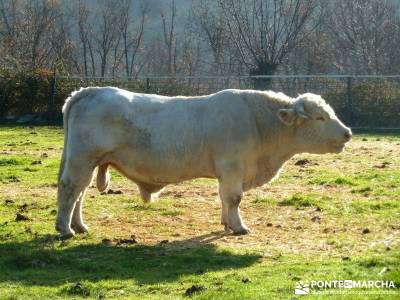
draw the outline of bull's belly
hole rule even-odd
[[[147,183],[157,185],[165,185],[174,183],[178,183],[183,181],[201,177],[216,178],[212,166],[213,164],[208,161],[206,161],[204,157],[198,156],[194,159],[190,160],[183,157],[170,157],[172,156],[161,157],[145,155],[139,155],[133,151],[115,153],[105,162],[108,163],[128,178],[135,182]]]

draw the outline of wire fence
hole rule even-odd
[[[366,128],[375,129],[379,128],[400,129],[400,76],[366,76],[302,75],[252,76],[188,76],[176,77],[152,76],[124,79],[97,77],[66,77],[53,74],[48,80],[48,94],[44,93],[42,99],[34,96],[29,99],[20,99],[21,102],[29,102],[33,99],[42,100],[43,105],[36,107],[26,103],[26,107],[33,107],[24,113],[33,113],[45,115],[47,121],[61,120],[60,115],[62,104],[70,92],[81,87],[92,86],[113,86],[123,88],[135,92],[141,92],[168,95],[198,95],[209,94],[221,90],[230,88],[241,89],[252,89],[256,86],[266,90],[280,91],[295,98],[298,94],[309,92],[320,94],[335,110],[338,116],[348,125],[354,128]],[[0,104],[0,112],[3,111]]]

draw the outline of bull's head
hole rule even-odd
[[[351,130],[340,121],[331,107],[318,95],[306,93],[295,99],[291,108],[278,110],[278,118],[287,126],[294,127],[296,132],[295,136],[297,144],[302,152],[317,153],[340,153],[343,149],[345,145],[351,138],[352,134]]]

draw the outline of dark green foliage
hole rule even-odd
[[[195,86],[188,82],[183,82],[172,79],[158,80],[128,80],[130,81],[115,79],[94,79],[86,80],[78,78],[72,78],[56,76],[55,89],[53,89],[54,74],[47,70],[40,70],[25,72],[11,73],[6,70],[0,70],[0,119],[8,115],[17,116],[29,113],[45,113],[52,112],[56,119],[61,120],[61,110],[64,102],[71,92],[82,87],[93,86],[117,86],[135,92],[153,93],[164,95],[192,95],[201,94],[203,86],[199,85]]]
[[[13,115],[17,115],[27,113],[32,113],[45,111],[44,108],[47,108],[50,96],[51,88],[52,74],[49,72],[44,70],[40,70],[33,72],[27,72],[12,73],[2,70],[4,71],[0,71],[0,85],[1,93],[0,116],[3,117],[8,113]],[[61,103],[60,96],[57,101]]]
[[[139,92],[173,96],[178,95],[196,95],[207,94],[214,89],[215,81],[175,78],[154,78],[125,80],[121,79],[106,79],[98,78],[84,79],[77,77],[56,76],[55,88],[53,93],[54,74],[49,70],[23,71],[12,73],[6,70],[0,70],[0,118],[10,115],[17,116],[28,113],[45,113],[46,119],[50,112],[52,118],[61,121],[61,109],[65,100],[71,92],[81,87],[94,86],[115,86],[135,92]],[[400,84],[397,80],[375,78],[369,79],[352,78],[350,82],[342,78],[337,79],[327,78],[313,78],[312,82],[299,83],[294,90],[278,86],[274,88],[293,96],[305,92],[312,92],[320,94],[332,105],[340,119],[346,124],[351,126],[372,127],[397,127],[400,122]],[[235,87],[228,84],[223,86],[219,85],[219,89]]]
[[[323,95],[328,102],[333,106],[337,114],[345,123],[350,124],[351,114],[350,110],[352,110],[352,126],[369,127],[397,127],[400,122],[400,82],[392,80],[372,78],[374,79],[352,80],[350,95],[346,84],[339,84],[335,90]],[[348,97],[351,97],[351,108],[348,102]]]

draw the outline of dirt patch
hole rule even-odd
[[[321,217],[319,216],[315,216],[311,218],[311,221],[314,222],[320,223],[321,221]]]
[[[10,199],[7,199],[4,201],[5,205],[11,205],[15,203],[14,201]]]
[[[301,159],[297,161],[293,164],[296,166],[304,166],[308,164],[310,164],[310,160],[306,159]]]
[[[250,278],[246,277],[244,277],[240,280],[244,283],[250,283],[251,282]]]
[[[107,194],[109,195],[116,194],[114,195],[123,194],[123,191],[119,190],[116,190],[110,189],[106,192],[102,192],[101,195],[105,195]]]
[[[29,221],[30,219],[30,218],[18,212],[16,215],[15,221]]]
[[[191,285],[193,286],[189,288],[185,291],[184,296],[190,296],[194,294],[194,293],[198,293],[206,290],[207,288],[205,286],[201,285]]]
[[[102,244],[110,246],[112,245],[116,245],[117,246],[126,244],[127,245],[137,244],[138,243],[135,236],[133,235],[132,234],[130,238],[116,238],[111,240],[111,239],[106,238],[102,239]]]
[[[378,165],[374,165],[373,167],[375,168],[379,168],[381,169],[386,168],[390,165],[392,164],[390,162],[386,162],[386,161]]]
[[[371,232],[369,228],[366,228],[362,230],[363,235],[364,234],[367,234]]]
[[[26,211],[27,211],[28,206],[29,205],[25,203],[21,205],[20,204],[19,209],[21,212]]]

